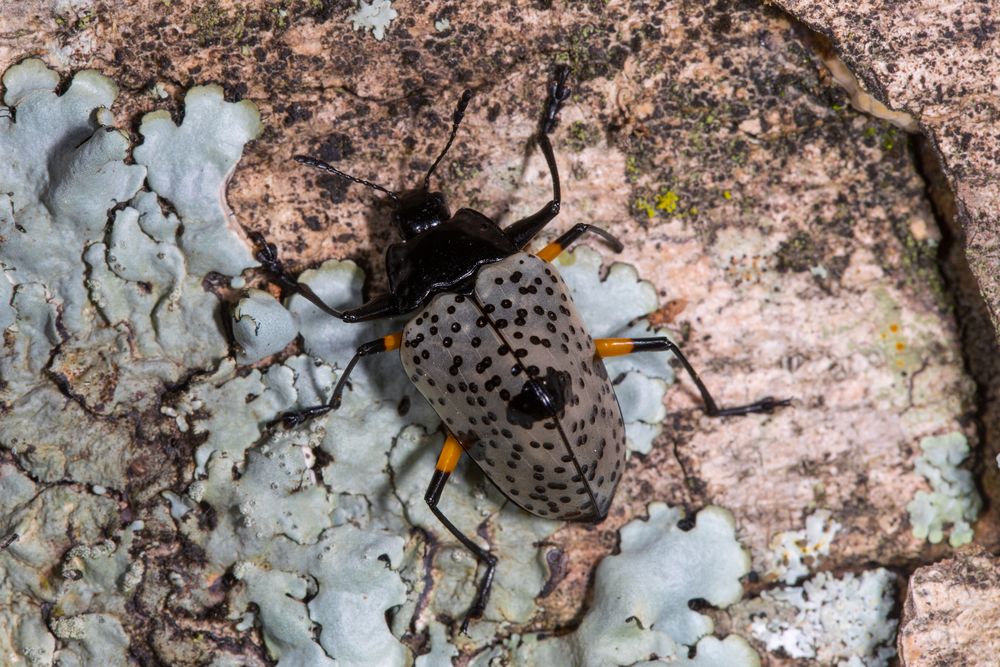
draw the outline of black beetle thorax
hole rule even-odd
[[[390,290],[401,312],[408,312],[421,306],[436,294],[447,291],[460,292],[480,267],[503,259],[517,250],[496,223],[472,209],[461,209],[447,221],[432,225],[414,236],[389,247],[386,256],[386,261]]]

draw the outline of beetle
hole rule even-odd
[[[411,314],[403,330],[361,345],[343,370],[329,402],[282,415],[279,419],[288,428],[338,407],[352,370],[363,357],[398,350],[405,372],[441,418],[447,434],[424,499],[435,516],[486,567],[472,604],[462,623],[462,631],[486,610],[497,558],[457,529],[438,507],[446,482],[464,453],[508,499],[528,512],[544,518],[598,523],[606,516],[624,467],[626,452],[623,416],[602,358],[638,352],[665,351],[673,354],[695,384],[711,417],[769,412],[790,402],[767,397],[748,405],[720,408],[680,349],[666,337],[591,339],[575,308],[568,289],[550,262],[583,234],[594,233],[620,252],[624,246],[606,230],[581,222],[533,255],[524,249],[561,211],[560,179],[550,137],[560,109],[569,96],[568,67],[558,67],[552,80],[535,140],[544,155],[552,182],[552,198],[540,210],[503,228],[483,214],[465,207],[452,215],[441,193],[430,189],[432,175],[454,141],[473,93],[466,89],[454,111],[450,137],[418,187],[398,192],[343,172],[316,158],[296,155],[295,160],[381,192],[391,201],[393,221],[403,240],[389,246],[386,252],[389,291],[358,307],[341,311],[328,306],[309,287],[289,277],[278,258],[275,246],[253,232],[257,259],[283,289],[298,292],[327,314],[350,323]]]

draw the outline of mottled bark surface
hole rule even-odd
[[[780,0],[775,2],[815,30],[829,37],[839,53],[867,90],[892,109],[912,115],[937,152],[956,198],[958,218],[964,231],[968,260],[990,311],[995,329],[1000,327],[1000,223],[996,203],[1000,195],[1000,49],[1000,18],[993,3],[942,2],[927,1],[902,5],[888,0],[845,3]]]
[[[193,84],[219,82],[230,99],[250,99],[260,107],[266,130],[248,149],[229,187],[229,202],[246,230],[263,230],[296,269],[329,257],[352,258],[368,271],[371,292],[385,287],[383,250],[396,236],[372,192],[292,164],[292,154],[311,153],[349,172],[399,190],[415,183],[445,140],[454,103],[466,86],[476,93],[458,140],[437,175],[453,209],[468,205],[508,224],[544,204],[551,191],[543,159],[525,143],[534,130],[553,62],[567,62],[574,68],[573,93],[553,138],[563,179],[563,209],[549,237],[579,221],[603,225],[627,243],[621,257],[658,288],[662,303],[657,323],[670,328],[721,403],[742,403],[768,394],[795,399],[792,407],[771,416],[710,420],[686,377],[669,392],[664,432],[648,456],[632,456],[610,518],[598,526],[566,525],[552,539],[557,555],[553,585],[529,629],[570,628],[581,614],[593,565],[615,548],[618,529],[654,499],[694,509],[716,503],[732,511],[760,578],[749,590],[772,585],[767,550],[776,533],[800,529],[813,511],[827,508],[842,526],[822,567],[837,572],[876,564],[905,571],[949,552],[914,537],[905,506],[928,484],[914,469],[922,438],[958,432],[977,445],[986,409],[965,369],[949,284],[942,280],[937,254],[941,232],[910,137],[893,125],[852,110],[847,93],[833,81],[805,30],[771,7],[752,3],[650,2],[508,3],[395,3],[399,14],[382,41],[350,27],[351,1],[168,3],[148,0],[125,7],[102,2],[67,7],[23,1],[0,15],[0,71],[32,54],[64,72],[96,67],[123,88],[114,112],[125,127],[150,108],[179,112],[182,93]],[[932,22],[934,10],[886,10],[872,2],[845,12],[824,3],[777,3],[824,35],[874,96],[918,119],[952,189],[973,276],[996,323],[1000,297],[997,236],[998,163],[997,38],[987,4],[970,7],[945,30]],[[219,619],[220,592],[210,588],[180,616],[160,617],[166,593],[150,585],[142,591],[129,634],[147,655],[197,661],[190,638],[204,633],[227,645],[243,640],[248,663],[266,661],[258,637],[232,639],[231,623]],[[177,537],[156,506],[161,488],[190,481],[191,465],[175,451],[172,479],[148,475],[119,502],[132,519],[160,514],[155,545],[139,537],[133,548],[148,553],[147,572],[177,567],[197,555],[167,548]],[[996,531],[980,522],[979,539],[992,544]],[[134,465],[152,456],[137,447]]]

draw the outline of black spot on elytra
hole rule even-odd
[[[520,392],[509,400],[506,417],[510,423],[530,429],[537,421],[560,416],[564,413],[567,402],[573,399],[571,378],[568,372],[548,367],[544,377],[531,379],[525,382]]]

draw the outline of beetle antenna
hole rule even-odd
[[[292,158],[299,163],[333,173],[351,181],[382,192],[389,196],[393,201],[398,203],[398,195],[384,187],[373,182],[350,175],[317,158],[301,155],[296,155]]]
[[[465,111],[473,95],[472,90],[466,89],[463,93],[458,103],[456,110],[453,115],[453,124],[450,136],[444,148],[426,174],[424,181],[424,191],[429,190],[430,178],[441,160],[450,148],[456,136],[460,124],[463,119]]]

